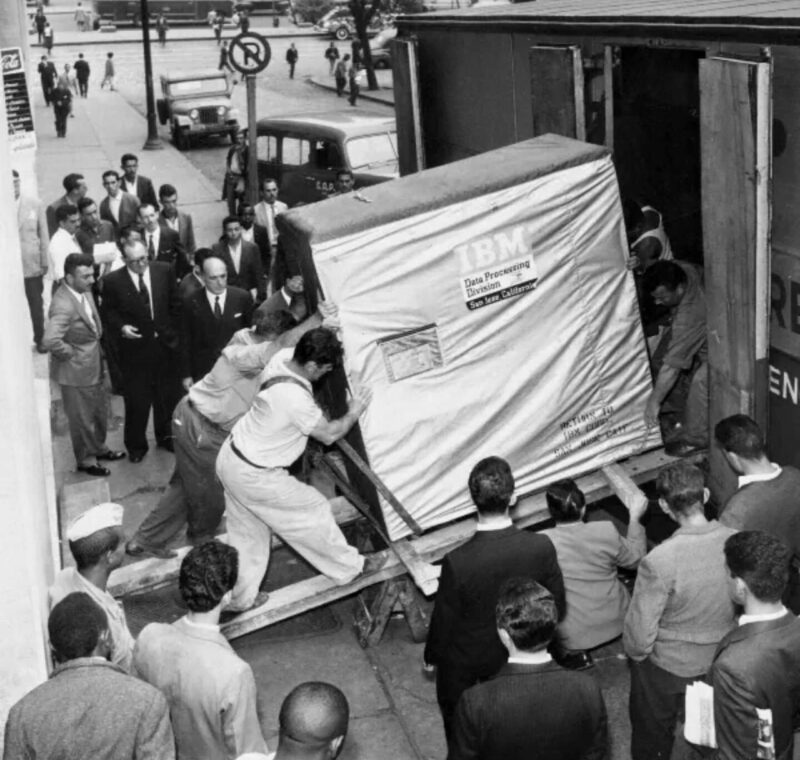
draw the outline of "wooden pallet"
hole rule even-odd
[[[370,586],[409,575],[409,565],[415,565],[424,579],[420,590],[427,596],[435,592],[437,585],[435,574],[423,570],[472,536],[476,525],[476,518],[466,518],[432,530],[417,538],[409,538],[394,542],[391,549],[383,550],[388,560],[377,572],[359,577],[350,584],[339,586],[325,576],[317,576],[273,591],[265,605],[243,613],[221,627],[223,632],[231,640],[267,626],[353,595]],[[615,493],[624,501],[638,494],[635,484],[652,480],[665,465],[675,460],[664,453],[663,449],[656,449],[575,479],[590,504]],[[169,560],[149,559],[129,565],[114,572],[110,579],[109,590],[115,597],[156,587],[173,581],[177,576],[182,558],[189,551],[186,547],[180,550],[177,558]],[[407,588],[396,586],[381,590],[377,596],[378,602],[359,625],[359,638],[368,644],[378,640],[391,611],[408,600]],[[521,527],[530,527],[549,519],[543,491],[521,495],[511,514],[515,524]],[[351,507],[341,511],[351,519],[355,510]]]

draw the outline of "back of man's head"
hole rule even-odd
[[[284,700],[281,706],[279,717],[279,741],[278,756],[332,758],[336,756],[341,748],[347,731],[349,719],[349,707],[346,697],[336,686],[323,682],[306,682],[294,688]]]
[[[656,490],[660,499],[662,499],[673,513],[686,516],[697,510],[702,511],[705,500],[705,490],[704,475],[698,467],[687,462],[677,462],[661,470],[656,481]]]
[[[714,431],[715,439],[726,452],[732,453],[749,460],[759,460],[766,455],[764,436],[758,424],[749,415],[737,414],[727,417],[716,424]]]
[[[688,281],[687,275],[683,268],[672,260],[658,260],[646,270],[643,276],[643,288],[646,293],[651,294],[658,288],[662,287],[671,292],[676,291],[679,286],[685,286]]]
[[[123,538],[118,527],[106,527],[78,540],[69,541],[69,546],[79,571],[96,566],[107,552],[114,552]]]
[[[87,593],[77,592],[68,595],[54,606],[48,618],[48,632],[52,649],[58,662],[62,662],[92,655],[102,634],[108,629],[107,615],[92,599]]]
[[[732,578],[741,580],[747,587],[752,595],[761,602],[773,603],[781,601],[788,580],[791,553],[784,543],[777,538],[763,531],[742,531],[729,537],[726,541],[724,548],[726,564]]]
[[[558,611],[552,593],[531,578],[510,578],[501,586],[495,610],[496,625],[498,629],[507,633],[515,647],[521,651],[533,652],[543,649],[550,641],[555,632],[558,621]]]
[[[257,335],[275,337],[279,336],[293,327],[295,323],[294,319],[290,313],[286,311],[266,312],[257,309],[253,315],[253,326]]]
[[[293,358],[300,366],[313,361],[319,366],[330,364],[335,368],[341,365],[343,354],[343,348],[335,333],[327,328],[319,327],[304,333],[295,347]]]
[[[514,478],[509,465],[506,461],[498,457],[488,457],[478,462],[473,468],[469,476],[468,485],[471,497],[480,514],[502,514],[508,509],[515,486]]]
[[[179,577],[179,586],[180,592],[189,610],[193,612],[207,612],[217,607],[223,598],[235,585],[238,575],[238,551],[234,547],[216,540],[212,540],[194,548],[186,555],[182,562]]]

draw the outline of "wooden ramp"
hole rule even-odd
[[[447,553],[473,535],[476,523],[473,517],[437,528],[418,538],[403,539],[385,551],[388,562],[375,573],[359,577],[350,584],[338,586],[324,576],[317,576],[274,591],[265,605],[243,613],[221,627],[227,638],[236,638],[310,610],[348,597],[372,585],[388,581],[407,574],[418,575],[408,568],[415,565],[420,571],[421,589],[426,596],[434,593],[438,584],[433,574],[425,572],[428,563],[439,561]],[[657,449],[583,476],[576,481],[590,503],[614,494],[624,502],[641,494],[635,485],[652,479],[667,464],[675,460],[664,453],[663,449]],[[116,596],[162,585],[176,577],[185,548],[175,560],[148,560],[130,565],[112,574],[108,590]],[[522,495],[511,513],[515,523],[521,527],[530,527],[548,519],[544,492]]]

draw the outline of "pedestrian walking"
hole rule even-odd
[[[156,30],[159,42],[161,47],[165,47],[166,43],[166,38],[169,27],[167,19],[163,12],[158,15],[156,22]]]
[[[348,100],[351,106],[356,106],[358,97],[360,92],[360,86],[361,72],[353,60],[348,70],[349,90],[349,96]]]
[[[235,76],[235,71],[230,63],[229,50],[227,41],[223,41],[221,44],[219,61],[218,65],[218,69],[224,73],[226,80],[230,78],[233,84],[237,83]]]
[[[46,23],[43,32],[43,41],[48,55],[50,55],[54,44],[54,33],[52,28],[48,21]]]
[[[38,66],[38,70],[45,102],[48,107],[52,99],[52,93],[55,87],[57,72],[54,63],[48,59],[48,55],[43,55]]]
[[[329,74],[334,77],[336,64],[340,57],[340,54],[335,42],[331,41],[328,48],[325,50],[324,57],[329,63]]]
[[[245,33],[249,32],[250,24],[249,12],[245,9],[241,11],[239,24],[241,32]]]
[[[79,0],[74,15],[78,30],[82,32],[87,31],[88,25],[88,19],[86,11],[82,6],[82,4]]]
[[[362,56],[362,46],[360,40],[354,39],[351,44],[352,56],[353,63],[357,68],[361,68],[363,59]]]
[[[53,92],[52,99],[52,103],[54,108],[56,133],[57,137],[66,137],[67,120],[71,111],[72,97],[68,85],[61,80]]]
[[[104,78],[101,83],[101,90],[108,84],[111,91],[115,91],[115,67],[113,59],[114,55],[114,52],[108,52],[105,64],[105,73]]]
[[[88,82],[90,74],[90,68],[89,64],[84,58],[83,53],[79,53],[78,58],[73,65],[78,85],[78,94],[85,99],[88,95]]]
[[[212,22],[212,27],[218,47],[221,43],[222,33],[225,17],[225,15],[219,11],[215,11],[214,18]]]
[[[294,78],[295,67],[299,56],[299,52],[298,52],[294,43],[291,43],[286,53],[286,60],[289,65],[289,72],[290,80]]]
[[[335,70],[335,79],[337,96],[341,97],[347,85],[348,67],[351,58],[350,54],[345,54],[344,58],[336,63]]]
[[[43,40],[43,35],[47,19],[41,7],[39,7],[34,17],[34,24],[37,34],[37,40],[38,44],[42,44]]]

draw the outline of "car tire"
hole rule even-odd
[[[341,26],[336,29],[335,34],[336,39],[340,41],[344,41],[350,38],[350,34],[348,30],[345,26]]]
[[[176,125],[173,125],[172,130],[172,142],[179,151],[185,151],[188,147],[188,138],[183,129]]]

